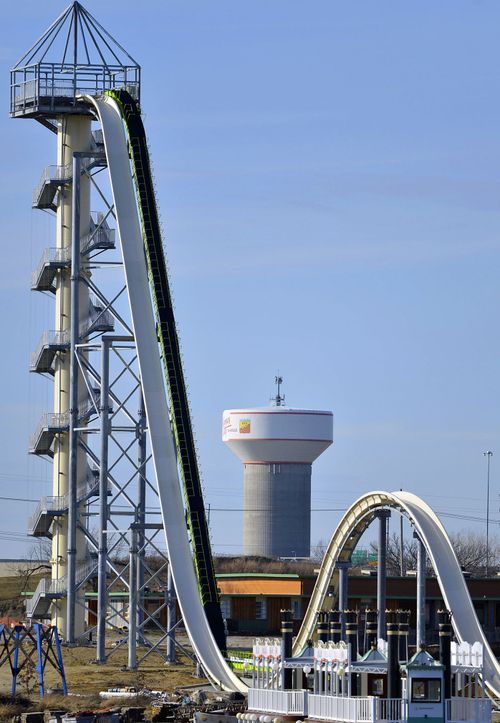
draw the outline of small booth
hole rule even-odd
[[[444,666],[437,661],[425,650],[421,650],[412,657],[406,666],[407,679],[406,683],[407,705],[407,717],[408,723],[444,723]]]

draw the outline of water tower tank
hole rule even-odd
[[[223,415],[223,440],[244,465],[244,494],[243,549],[245,555],[309,557],[310,550],[311,477],[312,463],[333,443],[333,413],[326,411],[292,408],[279,404],[271,407],[224,410]],[[282,400],[278,393],[277,401]]]

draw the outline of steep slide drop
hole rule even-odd
[[[187,391],[185,381],[163,246],[146,136],[140,111],[134,99],[125,90],[107,91],[119,106],[126,129],[134,174],[134,180],[152,296],[154,304],[158,335],[168,393],[172,424],[184,495],[187,523],[189,527],[200,597],[213,634],[220,649],[224,651],[226,647],[224,626],[219,601],[200,476],[190,415]]]
[[[173,313],[164,306],[158,329],[155,321],[145,257],[145,249],[132,176],[122,108],[115,100],[109,97],[86,97],[85,101],[94,106],[102,126],[112,192],[121,244],[130,307],[149,429],[152,454],[170,562],[176,590],[184,622],[195,652],[211,682],[216,686],[229,691],[246,692],[247,688],[228,666],[212,632],[200,594],[200,577],[196,574],[186,527],[185,512],[180,488],[176,449],[171,431],[172,426],[178,444],[187,438],[187,431],[176,426],[173,409],[171,423],[165,388],[165,378],[159,351],[159,340],[162,351],[164,366],[169,369],[173,362],[168,358],[161,338],[163,333],[173,333]],[[154,263],[159,263],[158,257],[148,257],[150,249],[146,247],[150,276],[155,277]],[[159,313],[158,289],[151,289]],[[135,173],[149,174],[149,168],[137,169],[137,158]],[[148,224],[143,207],[142,212],[144,224]],[[210,549],[207,530],[206,543]],[[174,392],[169,384],[170,396]]]
[[[378,509],[390,507],[402,512],[414,526],[425,545],[435,571],[445,605],[452,613],[452,622],[456,636],[460,641],[481,642],[484,647],[485,673],[487,690],[492,697],[500,698],[500,666],[487,641],[476,615],[461,569],[446,531],[433,510],[417,496],[407,492],[390,492],[375,491],[367,494],[358,499],[349,509],[342,519],[332,537],[324,557],[311,599],[302,625],[294,644],[293,655],[299,654],[313,635],[318,611],[324,608],[327,592],[332,579],[336,582],[335,562],[349,559],[362,534],[373,520]]]

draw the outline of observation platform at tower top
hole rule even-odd
[[[11,70],[10,95],[10,117],[54,118],[63,114],[91,115],[91,109],[81,102],[81,95],[101,95],[111,89],[126,89],[135,100],[140,101],[140,66],[129,54],[79,2],[72,2],[21,58]]]
[[[333,442],[333,415],[331,411],[295,408],[283,406],[270,406],[270,407],[224,410],[223,415],[222,439],[243,463],[277,463],[312,464]]]

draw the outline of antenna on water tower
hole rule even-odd
[[[279,373],[275,378],[275,383],[277,387],[277,393],[274,398],[270,400],[274,402],[274,406],[283,406],[285,402],[285,395],[281,395],[281,385],[283,382],[283,378]]]

